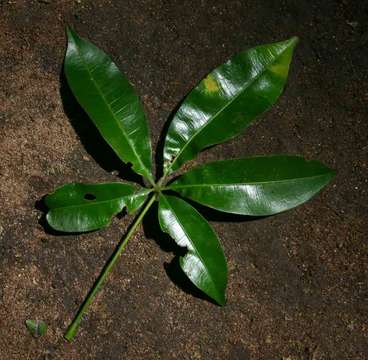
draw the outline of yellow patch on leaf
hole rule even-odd
[[[212,76],[213,75],[208,75],[204,80],[204,86],[207,92],[212,93],[217,92],[219,91],[219,87],[216,81]]]
[[[273,73],[279,76],[283,77],[287,77],[288,73],[288,66],[286,66],[283,64],[273,64],[275,65],[270,66],[269,70]]]

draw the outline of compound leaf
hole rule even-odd
[[[141,104],[130,83],[106,54],[91,43],[81,38],[72,30],[67,28],[68,46],[65,58],[64,68],[67,80],[74,95],[87,113],[105,140],[123,161],[132,163],[132,169],[153,183],[151,157],[151,145],[146,118]]]
[[[295,207],[305,202],[322,189],[336,173],[317,161],[306,161],[303,157],[295,156],[273,155],[275,156],[263,156],[240,159],[217,161],[199,166],[187,172],[171,184],[168,188],[178,192],[182,195],[200,203],[218,210],[231,213],[256,216],[272,215]]]
[[[225,257],[217,236],[206,220],[190,205],[182,199],[173,196],[161,195],[159,202],[159,220],[162,230],[170,235],[176,242],[179,246],[186,247],[188,251],[186,255],[180,258],[180,266],[191,282],[219,304],[224,305],[226,301],[225,297],[225,293],[227,281],[227,267]]]
[[[185,99],[174,116],[166,137],[164,149],[164,173],[169,174],[182,166],[184,162],[192,159],[204,148],[220,143],[237,135],[252,122],[254,118],[272,106],[280,95],[286,82],[293,51],[298,39],[294,37],[286,41],[257,47],[241,52],[214,70],[193,89]]]
[[[68,232],[80,232],[96,230],[106,226],[111,222],[112,217],[122,211],[124,207],[128,204],[131,212],[138,208],[144,200],[142,200],[143,194],[139,193],[143,190],[138,190],[130,184],[116,183],[86,184],[76,183],[70,183],[59,188],[54,192],[46,196],[45,203],[49,210],[46,217],[51,227],[59,231]],[[133,199],[138,196],[141,202]]]

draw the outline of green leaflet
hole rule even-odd
[[[70,232],[80,232],[96,230],[109,225],[112,217],[122,211],[125,206],[128,206],[129,213],[135,211],[144,201],[149,191],[143,190],[137,190],[134,186],[127,184],[117,183],[85,184],[75,183],[62,186],[54,192],[46,196],[45,201],[46,206],[50,209],[47,215],[47,220],[51,227],[59,231]]]
[[[206,220],[189,204],[177,197],[161,195],[159,205],[159,220],[162,230],[170,235],[176,242],[180,246],[185,247],[189,250],[186,255],[180,259],[180,265],[183,271],[194,284],[205,293],[216,301],[219,305],[226,305],[225,293],[227,281],[227,267],[225,257],[217,236]]]
[[[286,82],[292,55],[298,39],[294,37],[286,41],[257,47],[241,52],[214,70],[191,91],[180,106],[171,123],[166,137],[164,149],[164,173],[168,174],[180,168],[184,162],[192,159],[204,148],[220,143],[237,135],[252,122],[254,118],[272,106],[280,95]]]
[[[178,192],[182,195],[207,206],[226,212],[238,214],[258,216],[275,214],[290,209],[307,201],[329,182],[336,173],[317,161],[307,161],[301,157],[295,156],[275,156],[263,156],[241,159],[218,161],[196,167],[182,175],[167,188]]]
[[[134,170],[146,178],[153,184],[151,157],[151,143],[147,123],[142,106],[130,83],[105,53],[89,42],[80,38],[73,30],[67,28],[68,40],[68,46],[65,58],[64,70],[70,87],[77,100],[87,113],[105,140],[124,162],[131,162]]]
[[[31,334],[31,335],[35,337],[39,337],[43,336],[46,332],[47,330],[47,326],[45,322],[41,320],[42,321],[40,321],[28,319],[25,322],[27,328]]]

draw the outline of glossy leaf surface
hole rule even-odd
[[[151,190],[144,188],[142,188],[134,193],[125,197],[126,206],[129,214],[135,213],[138,209],[142,208],[141,207],[147,199],[148,196],[151,191]]]
[[[180,266],[184,272],[195,285],[219,304],[224,305],[226,301],[225,297],[225,293],[227,281],[227,267],[225,257],[217,236],[206,220],[190,205],[182,199],[172,196],[161,195],[159,205],[159,220],[162,230],[170,235],[176,242],[179,246],[186,247],[188,251],[186,255],[180,258]]]
[[[88,114],[103,137],[116,153],[123,161],[132,163],[134,171],[144,176],[152,183],[151,165],[151,145],[147,123],[142,106],[130,83],[106,54],[91,43],[78,37],[74,31],[68,28],[68,46],[66,54],[64,67],[66,76],[71,89],[80,104]]]
[[[233,137],[238,134],[251,123],[254,118],[272,106],[280,95],[286,82],[293,51],[298,38],[293,38],[283,42],[260,46],[241,52],[214,70],[191,91],[179,108],[170,125],[165,142],[164,153],[164,170],[166,174],[178,169],[185,162],[194,158],[201,150],[212,145],[220,143]]]
[[[45,201],[46,206],[50,209],[46,216],[47,220],[51,227],[59,231],[70,232],[80,232],[96,230],[109,225],[112,217],[122,211],[126,204],[131,202],[136,192],[135,187],[129,184],[117,183],[85,184],[77,183],[73,183],[62,186],[54,192],[46,196]]]
[[[182,195],[207,206],[226,212],[238,214],[258,216],[275,214],[290,209],[307,201],[329,182],[336,173],[317,161],[307,161],[301,157],[295,156],[274,156],[264,156],[214,162],[197,167],[178,178],[169,188],[178,192]]]

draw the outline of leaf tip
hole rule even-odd
[[[298,36],[293,36],[293,37],[289,39],[290,43],[294,45],[294,46],[299,43],[300,40]]]
[[[285,41],[284,42],[284,43],[291,53],[293,52],[296,46],[299,42],[299,38],[296,36],[294,36],[289,39]]]
[[[321,167],[321,171],[328,177],[328,181],[332,180],[337,174],[337,172],[336,170],[329,167],[322,163],[317,160],[309,160],[309,162],[316,164],[316,165]]]
[[[335,176],[336,178],[337,173],[338,172],[334,169],[329,168],[329,176],[330,174],[329,180],[332,180]]]
[[[216,303],[217,302],[219,306],[223,307],[225,306],[227,301],[226,298],[225,294],[221,294],[221,298],[216,299]]]
[[[284,52],[285,50],[287,55],[290,58],[295,48],[299,41],[299,38],[296,36],[294,36],[290,38],[279,42],[280,43],[275,43],[279,45],[280,45]]]
[[[72,28],[68,25],[65,26],[65,31],[68,36],[71,34],[72,30]]]
[[[72,40],[73,40],[77,37],[78,37],[76,33],[73,29],[73,28],[68,25],[65,26],[65,32],[66,30],[67,37],[69,41]]]

